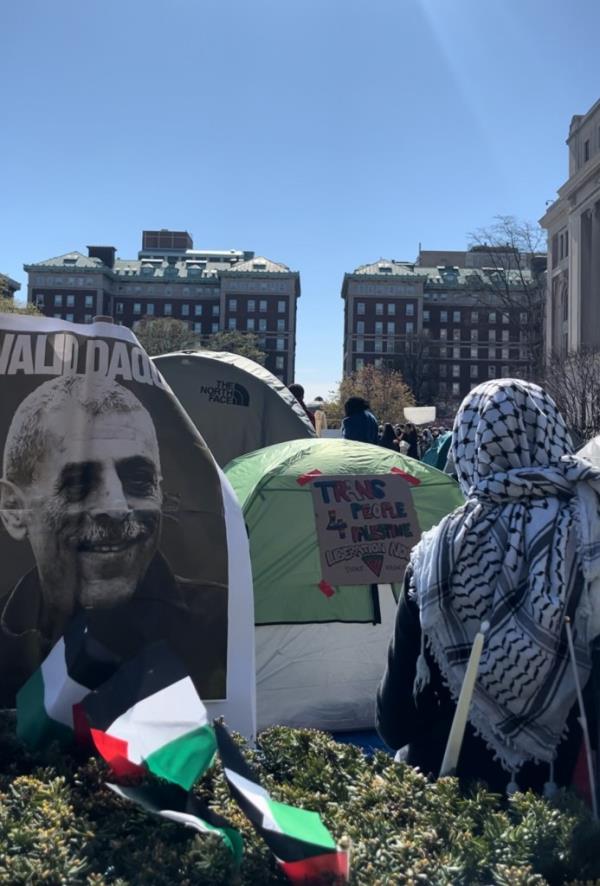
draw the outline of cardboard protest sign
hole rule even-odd
[[[323,580],[334,586],[401,582],[411,550],[421,533],[411,494],[410,486],[403,477],[392,474],[358,476],[360,475],[320,476],[311,483]]]
[[[39,666],[76,612],[85,612],[89,633],[123,660],[135,656],[146,644],[167,639],[184,661],[203,701],[225,698],[228,654],[228,547],[221,477],[211,454],[161,376],[128,329],[107,323],[79,325],[49,319],[0,314],[0,705],[13,706],[16,691]]]

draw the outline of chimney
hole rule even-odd
[[[88,257],[100,259],[107,267],[112,268],[114,267],[115,260],[116,248],[111,246],[88,246]]]

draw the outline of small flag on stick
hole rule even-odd
[[[224,726],[216,721],[214,727],[221,760],[230,791],[249,820],[274,854],[282,869],[292,883],[298,884],[347,883],[348,860],[347,853],[338,849],[333,838],[317,813],[296,808],[273,800],[262,786]]]
[[[80,704],[90,691],[108,680],[123,662],[120,658],[97,641],[90,632],[83,612],[71,620],[64,634],[57,642],[41,665],[17,693],[17,735],[34,750],[57,739],[61,744],[69,744],[82,731],[87,731],[85,720],[81,715]]]
[[[236,865],[239,866],[243,853],[243,840],[238,831],[223,817],[210,808],[197,797],[174,784],[156,783],[150,785],[130,787],[119,786],[108,783],[107,786],[118,795],[137,804],[149,812],[193,828],[201,833],[213,833],[219,836],[233,855]]]
[[[118,776],[141,775],[144,766],[154,774],[187,789],[211,766],[216,749],[214,731],[207,718],[207,714],[184,664],[164,641],[147,647],[136,657],[127,662],[104,684],[86,698],[83,704],[95,746]]]

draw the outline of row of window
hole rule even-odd
[[[267,318],[261,318],[257,319],[253,318],[246,318],[246,323],[245,325],[246,331],[268,331]],[[238,322],[236,318],[228,318],[228,330],[237,330],[239,327]],[[276,332],[286,332],[286,320],[277,320],[276,327]]]
[[[497,347],[484,348],[471,345],[471,349],[456,347],[451,348],[439,347],[439,357],[456,359],[467,358],[483,360],[510,359],[524,361],[528,358],[527,349],[523,347],[519,348]],[[395,338],[381,339],[366,339],[360,337],[355,340],[354,353],[366,353],[370,352],[379,353],[404,353],[401,344]]]
[[[561,261],[569,256],[569,242],[568,231],[566,230],[553,235],[551,243],[551,256],[552,266],[554,267]]]
[[[243,300],[242,305],[248,313],[256,312],[257,308],[256,307],[257,301],[254,299]],[[230,298],[228,301],[228,310],[233,313],[238,311],[238,300],[234,298]],[[258,312],[265,313],[268,309],[268,301],[260,299],[262,300],[258,300]],[[286,300],[279,300],[277,303],[277,313],[285,313],[287,304]]]
[[[75,307],[76,303],[76,294],[54,294],[53,299],[54,307]],[[94,308],[94,295],[85,295],[85,308]],[[37,298],[38,304],[43,303],[44,295],[38,295]]]
[[[384,303],[377,302],[375,305],[375,313],[378,317],[384,314],[384,307],[387,307],[387,314],[393,317],[396,313],[396,304],[391,302],[384,306]],[[415,307],[414,303],[408,302],[404,305],[405,309],[405,314],[410,317],[415,315]],[[366,303],[362,302],[356,302],[356,314],[360,316],[365,315],[366,309]]]
[[[59,313],[57,312],[53,314],[53,318],[59,319],[63,319],[69,322],[75,322],[74,314],[69,312],[65,313]],[[91,323],[93,319],[93,314],[86,314],[84,318],[84,323]]]
[[[396,335],[396,325],[395,321],[388,321],[386,324],[386,333],[389,335]],[[384,333],[384,323],[380,321],[376,321],[374,325],[374,335],[380,335]],[[414,333],[414,322],[409,321],[404,324],[404,334],[410,335]],[[360,335],[365,333],[365,321],[356,321],[356,333]]]
[[[487,317],[483,317],[484,321],[491,324],[496,323],[499,318],[503,324],[508,324],[510,321],[509,313],[503,312],[489,311]],[[462,321],[469,320],[469,311],[454,310],[452,312],[452,323],[459,323]],[[479,323],[480,316],[480,312],[476,310],[470,310],[470,321],[473,325]],[[440,310],[439,315],[439,323],[447,323],[449,320],[449,311],[445,310]],[[527,312],[524,311],[519,313],[519,321],[522,325],[527,323]],[[423,310],[423,321],[428,323],[431,319],[431,313],[429,309]]]
[[[178,304],[179,308],[179,313],[181,317],[197,316],[203,316],[205,306],[201,304],[195,304],[191,306],[187,303]],[[139,315],[154,316],[156,312],[154,302],[146,302],[145,304],[134,302],[132,311],[134,315]],[[172,316],[173,312],[173,304],[170,302],[159,302],[159,307],[162,307],[163,312],[163,316]],[[218,317],[220,313],[220,308],[218,303],[210,306],[212,317]],[[121,316],[124,312],[125,302],[116,302],[116,313]]]

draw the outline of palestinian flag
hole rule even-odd
[[[214,727],[221,760],[231,793],[247,817],[272,851],[288,878],[295,884],[317,884],[323,881],[345,883],[348,878],[348,854],[338,850],[334,840],[317,813],[303,810],[273,800],[260,784],[255,774],[245,760],[224,726],[216,721]]]
[[[83,613],[71,620],[64,634],[57,642],[39,668],[17,693],[17,735],[32,748],[38,748],[55,740],[67,744],[87,733],[87,724],[79,705],[90,691],[105,682],[122,663],[121,659],[97,641],[91,634]]]
[[[241,863],[243,852],[243,839],[227,820],[211,809],[199,798],[173,784],[159,783],[145,786],[125,787],[108,783],[107,787],[121,797],[137,804],[149,812],[190,827],[201,833],[210,833],[218,835],[232,854],[237,866]]]
[[[104,684],[86,698],[83,705],[97,750],[119,776],[140,775],[144,766],[157,776],[176,783],[187,790],[212,763],[216,748],[213,728],[208,723],[206,710],[182,661],[172,651],[165,641],[147,646],[139,655],[127,662]]]

